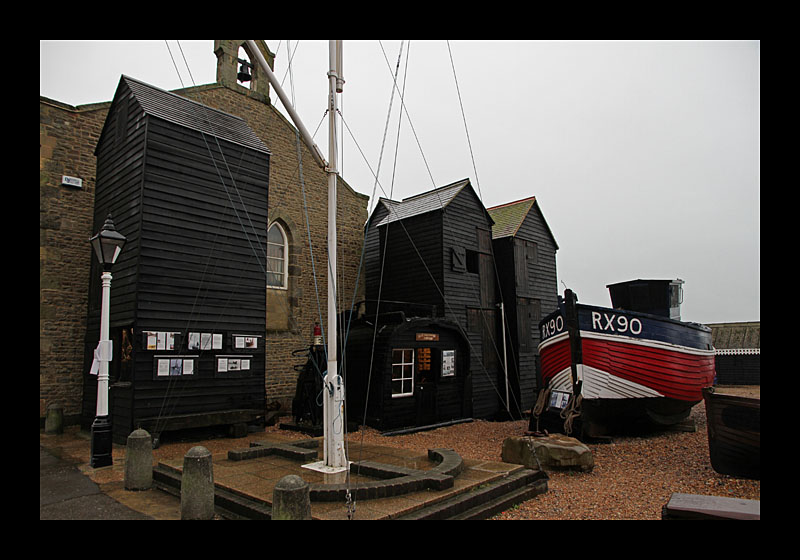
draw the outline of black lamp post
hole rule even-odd
[[[93,248],[103,269],[101,277],[102,285],[102,297],[100,339],[95,355],[95,359],[99,364],[98,375],[96,416],[91,429],[91,466],[95,468],[112,465],[112,437],[111,426],[108,416],[108,363],[111,359],[112,353],[111,342],[109,338],[109,317],[111,273],[111,267],[116,261],[126,241],[125,237],[116,230],[110,214],[109,214],[100,232],[90,239]]]

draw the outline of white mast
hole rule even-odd
[[[341,41],[329,40],[329,150],[328,181],[328,296],[327,374],[324,380],[324,397],[323,406],[325,451],[324,456],[324,466],[336,469],[346,470],[348,465],[344,445],[344,435],[346,427],[344,412],[344,389],[341,377],[338,372],[337,345],[337,314],[336,305],[337,237],[336,224],[337,202],[337,148],[336,143],[337,91],[341,92],[341,88],[344,82],[341,75]]]
[[[337,264],[336,260],[337,158],[336,135],[337,102],[336,93],[342,91],[342,48],[341,41],[333,40],[329,41],[329,104],[329,162],[325,162],[324,158],[286,96],[279,83],[254,41],[246,40],[247,45],[297,127],[304,141],[311,151],[315,159],[328,174],[328,288],[327,371],[323,381],[324,457],[322,462],[304,466],[331,473],[346,471],[348,466],[344,444],[344,435],[346,427],[344,412],[344,388],[341,377],[338,373],[337,342],[336,277]]]

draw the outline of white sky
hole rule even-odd
[[[449,41],[472,149],[468,142],[446,40],[404,42],[398,80],[414,132],[404,114],[397,149],[399,100],[396,91],[380,169],[380,183],[369,209],[380,195],[398,200],[469,176],[487,208],[535,195],[558,243],[557,262],[559,290],[570,286],[584,303],[610,306],[606,284],[638,278],[681,278],[685,280],[682,319],[704,323],[760,320],[760,43],[756,41],[562,41]],[[40,95],[73,105],[111,101],[122,73],[166,90],[215,82],[214,41],[44,41],[40,41]],[[377,170],[401,41],[344,41],[344,91],[340,106],[349,130],[344,129],[340,171],[352,187],[372,197],[376,181],[364,161]],[[284,85],[307,128],[314,133],[327,108],[328,41],[290,41],[296,53]],[[287,41],[267,40],[276,55],[275,74],[282,79],[288,69]],[[327,156],[327,119],[314,138]]]

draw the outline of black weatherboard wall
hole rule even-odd
[[[347,408],[349,417],[381,430],[430,425],[471,417],[471,395],[467,382],[470,360],[469,345],[463,331],[453,322],[438,318],[406,317],[403,312],[392,312],[364,318],[351,324],[347,338],[346,359]]]
[[[367,305],[366,318],[373,317],[380,297],[380,312],[402,310],[409,316],[417,314],[420,308],[434,308],[433,315],[449,320],[465,333],[469,348],[469,367],[466,374],[464,393],[471,401],[461,409],[464,415],[485,418],[492,417],[504,408],[500,364],[502,345],[497,337],[496,276],[492,257],[491,236],[492,220],[468,180],[466,179],[399,201],[380,199],[366,225],[365,258]],[[384,375],[391,375],[391,371],[384,370]]]
[[[511,407],[512,414],[518,416],[533,406],[537,390],[537,374],[538,346],[541,340],[538,324],[542,318],[556,309],[558,303],[556,265],[556,253],[558,246],[534,196],[525,199],[487,209],[495,222],[493,229],[493,245],[505,314],[505,328]]]
[[[115,355],[111,364],[110,412],[115,441],[122,442],[132,430],[141,427],[156,433],[173,429],[221,424],[243,424],[264,414],[266,280],[265,265],[269,163],[270,151],[241,119],[123,76],[116,93],[96,149],[97,165],[94,230],[98,231],[110,212],[118,230],[129,239],[112,271],[110,331]],[[99,336],[100,266],[93,260],[90,281],[90,300],[86,345],[86,372]],[[96,376],[85,375],[83,423],[86,427],[95,416]]]

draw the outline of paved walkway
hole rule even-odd
[[[101,491],[99,485],[82,473],[74,463],[57,457],[40,445],[40,520],[99,520],[103,519],[134,520],[152,519],[152,517],[127,507]]]
[[[88,435],[71,426],[62,435],[47,435],[40,431],[40,519],[141,519],[180,520],[180,497],[157,489],[135,492],[124,490],[125,446],[114,445],[112,466],[95,469],[89,466],[90,446]],[[208,446],[212,452],[215,484],[224,489],[265,504],[271,504],[274,485],[285,474],[297,474],[314,487],[323,491],[344,481],[306,469],[300,466],[306,462],[275,455],[242,460],[230,460],[228,451],[247,449],[249,445],[262,442],[264,435],[253,434],[245,439],[220,439],[183,443],[168,457],[155,458],[153,463],[181,473],[184,452],[196,445]],[[390,518],[416,509],[427,503],[439,501],[506,476],[522,467],[503,463],[466,460],[451,487],[438,489],[430,484],[418,491],[393,495],[387,491],[382,498],[358,500],[355,518],[370,519]],[[413,477],[416,471],[432,472],[437,470],[438,462],[419,452],[366,445],[351,461],[364,461],[399,469],[406,469],[411,476],[393,479],[399,482]],[[336,502],[312,501],[312,515],[317,519],[346,519],[346,506]],[[353,475],[351,483],[377,484],[367,480],[376,480]],[[271,442],[289,442],[272,433]],[[163,455],[170,450],[161,448],[156,455]]]
[[[88,437],[73,427],[67,429],[63,435],[46,435],[40,431],[40,520],[180,520],[180,499],[155,489],[138,492],[125,491],[124,486],[124,453],[120,459],[118,446],[114,445],[114,465],[94,470],[89,464],[91,445]]]

